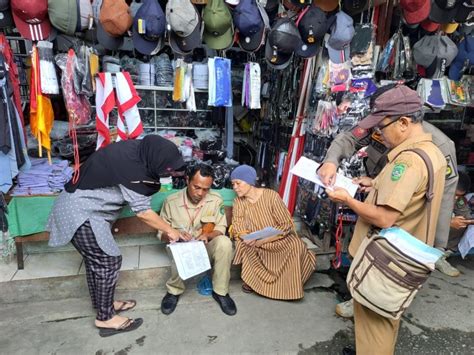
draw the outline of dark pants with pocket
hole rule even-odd
[[[78,228],[71,242],[82,256],[84,261],[89,291],[93,307],[97,310],[97,320],[104,321],[111,319],[115,314],[113,303],[114,299],[114,294],[122,262],[122,256],[112,256],[108,255],[99,247],[89,221],[87,221]]]

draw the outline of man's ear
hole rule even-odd
[[[402,116],[399,120],[403,131],[405,131],[408,127],[411,122],[411,118],[404,116]]]
[[[189,178],[187,175],[185,179],[186,181],[186,185],[190,184],[189,183]]]

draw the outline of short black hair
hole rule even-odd
[[[186,175],[188,178],[190,182],[196,174],[198,171],[202,177],[210,177],[214,180],[214,170],[210,165],[203,163],[198,163],[200,164],[195,164],[188,167]]]
[[[459,178],[457,186],[457,190],[465,192],[470,192],[471,181],[470,177],[466,172],[462,171],[458,171]]]

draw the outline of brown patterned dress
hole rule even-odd
[[[274,190],[264,189],[263,193],[259,199],[254,203],[249,202],[248,199],[238,197],[234,200],[232,221],[232,234],[236,240],[236,254],[234,258],[234,265],[242,264],[241,279],[258,294],[274,299],[291,300],[303,298],[304,294],[303,286],[315,269],[316,259],[315,255],[308,250],[305,244],[297,235],[290,214],[281,198]],[[273,227],[283,231],[282,235],[278,239],[259,246],[249,246],[240,240],[240,236],[265,228],[266,227]]]

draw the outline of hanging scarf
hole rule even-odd
[[[121,141],[107,146],[93,153],[81,167],[79,180],[74,185],[71,180],[65,187],[66,191],[71,193],[78,189],[83,190],[115,186],[120,184],[136,192],[149,197],[160,190],[160,175],[179,168],[185,164],[176,145],[170,141],[157,135],[148,135],[142,140],[133,140]]]

